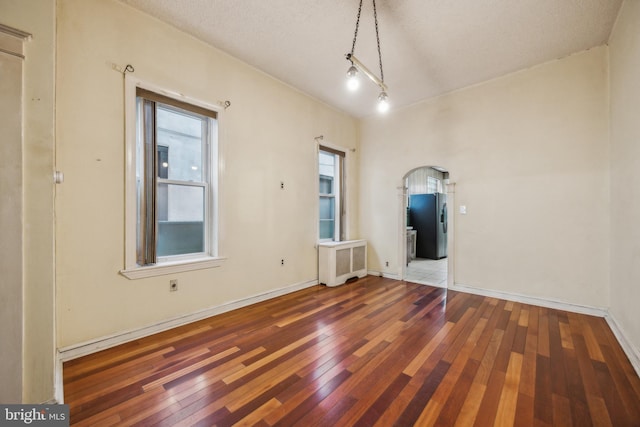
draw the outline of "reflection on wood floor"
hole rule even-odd
[[[591,425],[640,426],[640,380],[603,319],[399,281],[370,276],[337,288],[318,286],[197,322],[65,363],[64,368],[65,401],[70,405],[73,426],[141,425],[184,426],[236,425],[281,426],[388,426],[435,425],[450,426],[531,425],[582,426]]]

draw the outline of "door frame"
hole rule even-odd
[[[0,403],[22,403],[24,394],[24,351],[25,345],[24,332],[25,328],[24,293],[24,182],[24,146],[24,42],[30,38],[30,34],[0,23],[0,58],[5,72],[3,83],[3,96],[0,107],[3,113],[0,120],[6,139],[0,148],[0,174],[4,184],[0,196],[0,202],[3,208],[0,214],[0,234],[4,237],[0,242],[0,269],[3,275],[3,301],[0,307],[0,319],[4,327],[0,332],[0,340],[3,346],[3,361],[0,367],[0,378],[4,386],[0,389]]]
[[[407,177],[413,172],[418,169],[431,166],[421,166],[410,170],[402,177],[399,187],[397,185],[398,195],[399,228],[397,233],[398,237],[398,248],[399,274],[401,280],[405,280],[407,272],[406,259],[406,229],[407,225],[406,216],[406,207],[408,199],[408,189],[405,184]],[[448,209],[447,248],[447,280],[446,288],[451,288],[455,283],[454,273],[455,269],[455,182],[450,181],[446,184]]]

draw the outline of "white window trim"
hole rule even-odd
[[[222,162],[219,141],[211,140],[217,147],[210,155],[210,183],[213,194],[209,202],[208,211],[215,219],[212,223],[207,238],[211,245],[208,249],[208,254],[194,254],[189,256],[171,257],[162,258],[158,264],[147,266],[141,266],[137,264],[136,253],[137,214],[136,173],[136,124],[137,120],[136,101],[136,91],[138,87],[216,112],[217,132],[213,133],[214,137],[219,134],[221,126],[221,116],[222,108],[181,94],[169,91],[158,86],[141,80],[128,73],[125,77],[125,153],[126,157],[125,168],[125,268],[119,273],[130,279],[138,279],[195,270],[219,267],[226,258],[219,255],[220,234],[219,233],[220,215],[218,203],[220,196],[219,188]]]
[[[320,239],[320,234],[319,227],[320,217],[319,210],[320,206],[319,198],[320,200],[319,179],[319,163],[320,147],[322,146],[337,150],[345,153],[343,168],[343,177],[345,192],[345,218],[344,225],[341,220],[340,226],[344,229],[345,240],[349,240],[350,236],[349,224],[350,210],[350,203],[348,203],[349,191],[347,190],[349,169],[347,166],[349,162],[349,158],[351,150],[347,148],[330,142],[325,140],[321,142],[316,139],[315,150],[316,148],[315,163],[316,200],[315,218],[316,230],[316,239],[317,243],[324,243],[334,241],[330,239]],[[340,197],[337,193],[336,197]]]

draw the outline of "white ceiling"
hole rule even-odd
[[[622,0],[376,0],[384,75],[393,109],[606,43],[618,12]],[[374,114],[378,88],[372,82],[363,82],[358,93],[348,92],[345,85],[345,74],[350,64],[344,57],[351,49],[359,0],[121,0],[210,44],[300,90],[358,118]],[[379,75],[372,5],[371,0],[364,0],[355,54],[367,67]]]

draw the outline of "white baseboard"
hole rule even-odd
[[[624,331],[611,313],[609,311],[605,317],[608,324],[629,360],[639,377],[640,375],[640,350],[633,345],[627,338],[627,336]]]
[[[249,297],[205,309],[194,313],[170,319],[148,326],[122,332],[66,347],[58,349],[58,357],[60,365],[60,383],[56,377],[56,394],[62,394],[62,362],[71,360],[131,341],[210,317],[290,293],[313,286],[318,284],[318,280],[314,279],[269,291]]]
[[[414,283],[422,285],[434,287],[438,288],[442,288],[446,289],[448,285],[444,284],[436,284],[426,281],[409,279],[405,278],[404,280],[408,282]]]
[[[393,279],[396,280],[401,280],[400,276],[399,274],[391,273],[387,273],[379,271],[373,270],[368,270],[367,273],[369,275]]]
[[[450,289],[457,291],[496,298],[522,303],[544,307],[600,317],[606,317],[608,310],[602,307],[594,307],[576,304],[545,298],[536,297],[513,293],[485,289],[464,285],[456,282]]]

